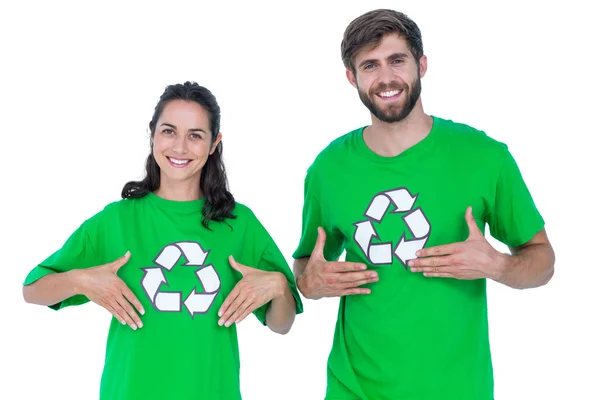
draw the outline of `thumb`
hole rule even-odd
[[[323,254],[326,238],[326,234],[323,228],[322,227],[318,227],[318,234],[317,239],[315,245],[311,254],[311,257],[315,257],[321,259],[325,258]]]
[[[476,239],[483,237],[483,235],[476,222],[473,216],[472,212],[472,208],[470,205],[467,209],[465,216],[469,231],[469,236],[467,240],[471,240]]]
[[[232,268],[242,274],[242,276],[246,276],[252,269],[252,268],[246,266],[242,264],[241,264],[234,259],[232,255],[230,255],[229,258],[229,262]]]
[[[123,256],[114,261],[111,265],[113,272],[115,273],[124,265],[129,261],[130,257],[130,251],[127,251]]]

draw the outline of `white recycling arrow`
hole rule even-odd
[[[405,238],[404,234],[403,234],[394,252],[394,253],[402,263],[406,270],[408,261],[417,258],[416,253],[419,250],[423,248],[428,238],[416,239],[407,241]]]
[[[423,238],[430,234],[430,225],[425,216],[421,208],[419,207],[412,212],[403,217],[405,222],[411,231],[411,232],[415,238]]]
[[[161,284],[167,282],[167,281],[160,267],[156,267],[154,268],[143,268],[145,273],[142,279],[142,285],[145,291],[149,298],[154,302],[157,293]]]
[[[220,287],[220,280],[218,275],[216,271],[212,265],[207,266],[202,268],[195,272],[201,282],[205,292],[212,293],[218,291]]]
[[[372,221],[363,221],[355,224],[356,228],[354,236],[355,241],[358,243],[363,252],[365,256],[369,258],[369,247],[372,237],[377,235],[371,222]]]
[[[378,237],[378,236],[371,222],[367,220],[355,224],[356,228],[354,236],[355,241],[358,243],[364,254],[372,264],[388,264],[392,262],[392,243],[385,243],[371,244],[372,237]]]
[[[377,244],[371,244],[369,251],[369,258],[372,264],[390,264],[392,261],[392,243],[379,243]]]
[[[390,198],[384,194],[380,194],[375,196],[368,208],[365,214],[369,218],[378,222],[382,220],[390,204]]]
[[[391,199],[394,204],[396,208],[393,212],[405,212],[411,210],[418,196],[413,196],[404,188],[400,188],[402,189],[398,189],[386,192],[386,195]]]
[[[172,312],[177,312],[181,311],[181,292],[160,292],[156,294],[155,304],[156,308],[161,311]]]
[[[199,244],[195,242],[179,242],[177,244],[186,258],[188,262],[184,265],[191,266],[199,266],[203,264],[209,252],[205,252]]]
[[[156,263],[170,271],[175,265],[179,259],[181,255],[181,249],[172,243],[171,245],[166,246],[155,260]]]
[[[201,314],[206,312],[212,304],[220,288],[220,280],[216,271],[211,264],[196,271],[196,274],[206,292],[198,292],[195,287],[184,302],[185,305],[193,319],[195,314]]]

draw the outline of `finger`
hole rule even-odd
[[[329,272],[350,272],[357,271],[366,270],[366,265],[361,263],[347,262],[331,262],[327,264],[326,269]]]
[[[238,319],[249,309],[253,309],[257,308],[255,302],[249,299],[245,299],[247,300],[241,304],[240,305],[236,311],[231,316],[228,321],[225,322],[225,326],[228,327],[239,320]]]
[[[433,273],[451,273],[451,274],[456,271],[456,268],[452,266],[431,266],[427,267],[421,267],[417,269],[414,271],[411,269],[412,272]]]
[[[345,289],[356,288],[360,286],[364,285],[368,283],[372,283],[378,281],[378,278],[366,278],[368,279],[364,279],[356,281],[344,283],[340,285],[340,289]]]
[[[127,251],[124,255],[116,260],[109,264],[114,273],[115,273],[124,265],[129,261],[130,257],[130,251]]]
[[[227,311],[231,304],[236,298],[239,294],[239,288],[236,286],[230,293],[225,300],[221,306],[218,312],[218,317],[222,317],[226,311]]]
[[[453,243],[451,244],[443,245],[426,248],[417,251],[416,254],[419,257],[440,256],[444,255],[448,255],[456,253],[460,248],[458,243]]]
[[[134,294],[127,286],[124,282],[121,288],[122,293],[127,300],[136,308],[141,315],[145,315],[145,311],[141,303]]]
[[[337,273],[335,274],[336,282],[343,283],[356,283],[358,286],[358,282],[365,281],[369,282],[378,280],[378,275],[376,271],[367,271],[363,272],[355,272]]]
[[[121,295],[118,295],[115,300],[116,302],[125,313],[126,320],[131,327],[135,330],[137,328],[142,328],[143,325],[139,317],[129,302]],[[119,309],[119,313],[123,313],[120,311]]]
[[[242,315],[235,320],[236,324],[240,323],[258,307],[255,308],[251,306],[249,306],[242,314]]]
[[[227,321],[229,320],[231,316],[239,307],[243,302],[245,298],[238,289],[238,292],[227,307],[223,309],[223,312],[218,322],[219,325],[223,325]]]
[[[315,245],[311,254],[311,258],[324,259],[324,255],[323,255],[326,238],[326,234],[323,228],[322,227],[318,227],[318,234],[317,239]]]
[[[121,297],[117,297],[117,299],[119,303],[133,320],[136,325],[140,328],[142,328],[143,324],[139,316],[128,300],[125,296],[123,292],[122,293]],[[136,297],[131,292],[131,296]]]
[[[433,257],[421,258],[410,260],[408,264],[413,272],[420,272],[420,269],[424,267],[433,267],[450,266],[455,264],[455,256],[435,256]]]
[[[339,291],[334,295],[338,296],[357,295],[361,294],[366,295],[371,293],[371,289],[361,288],[349,288],[351,289],[347,289]]]
[[[452,278],[456,277],[452,274],[450,273],[445,273],[441,272],[435,273],[431,272],[433,273],[424,273],[424,276],[429,278],[433,277],[448,278]]]
[[[124,319],[118,314],[114,308],[107,304],[106,305],[102,305],[102,307],[103,307],[111,314],[123,325],[127,324],[126,323]]]
[[[118,317],[120,321],[123,321],[130,326],[133,330],[137,330],[137,326],[131,318],[123,308],[116,300],[117,299],[113,299],[111,300],[109,305],[119,317]]]
[[[228,259],[231,267],[242,274],[242,276],[246,276],[249,272],[251,272],[252,268],[239,263],[234,259],[232,255],[230,255]]]
[[[469,236],[467,240],[482,237],[483,235],[476,222],[473,216],[472,212],[472,208],[473,207],[469,206],[465,214],[465,218],[469,229]]]

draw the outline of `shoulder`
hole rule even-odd
[[[487,135],[485,131],[464,123],[456,122],[452,120],[434,117],[434,124],[436,124],[440,140],[445,147],[456,149],[460,154],[461,150],[472,155],[480,154],[486,157],[498,158],[499,160],[503,159],[508,152],[508,148],[506,144],[495,139]]]
[[[233,214],[235,215],[237,220],[238,219],[244,221],[253,220],[251,219],[256,219],[256,217],[253,211],[247,206],[241,203],[236,201],[235,206],[233,210]]]
[[[364,127],[360,127],[347,133],[338,137],[329,143],[323,150],[318,153],[313,162],[308,169],[308,173],[310,174],[329,166],[338,164],[342,160],[347,159],[349,153],[355,145],[356,137],[360,135]]]
[[[101,210],[84,222],[87,224],[94,224],[105,223],[117,220],[125,214],[131,214],[136,212],[136,208],[147,200],[144,196],[143,198],[122,199],[109,203]]]

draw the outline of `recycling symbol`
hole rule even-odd
[[[361,249],[366,258],[374,265],[382,265],[391,264],[394,256],[401,262],[406,270],[408,260],[416,258],[416,252],[424,247],[429,237],[430,231],[430,225],[421,207],[413,208],[419,194],[413,196],[406,187],[394,189],[376,194],[371,201],[364,215],[368,219],[354,223],[356,227],[354,239]],[[374,227],[373,222],[380,223],[383,219],[391,203],[394,208],[392,213],[407,212],[403,219],[413,238],[408,240],[403,232],[395,247],[392,242],[373,243],[373,238],[380,239]]]
[[[157,266],[142,268],[145,272],[141,282],[145,292],[155,308],[162,312],[181,312],[182,306],[186,307],[192,318],[197,314],[205,314],[212,304],[220,288],[220,279],[213,265],[203,265],[209,252],[203,250],[198,242],[180,242],[170,244],[163,248],[154,261]],[[197,292],[198,286],[193,289],[186,299],[182,301],[182,292],[162,292],[158,290],[163,283],[168,284],[163,271],[171,271],[183,255],[185,262],[181,267],[198,267],[195,273],[204,291]]]

